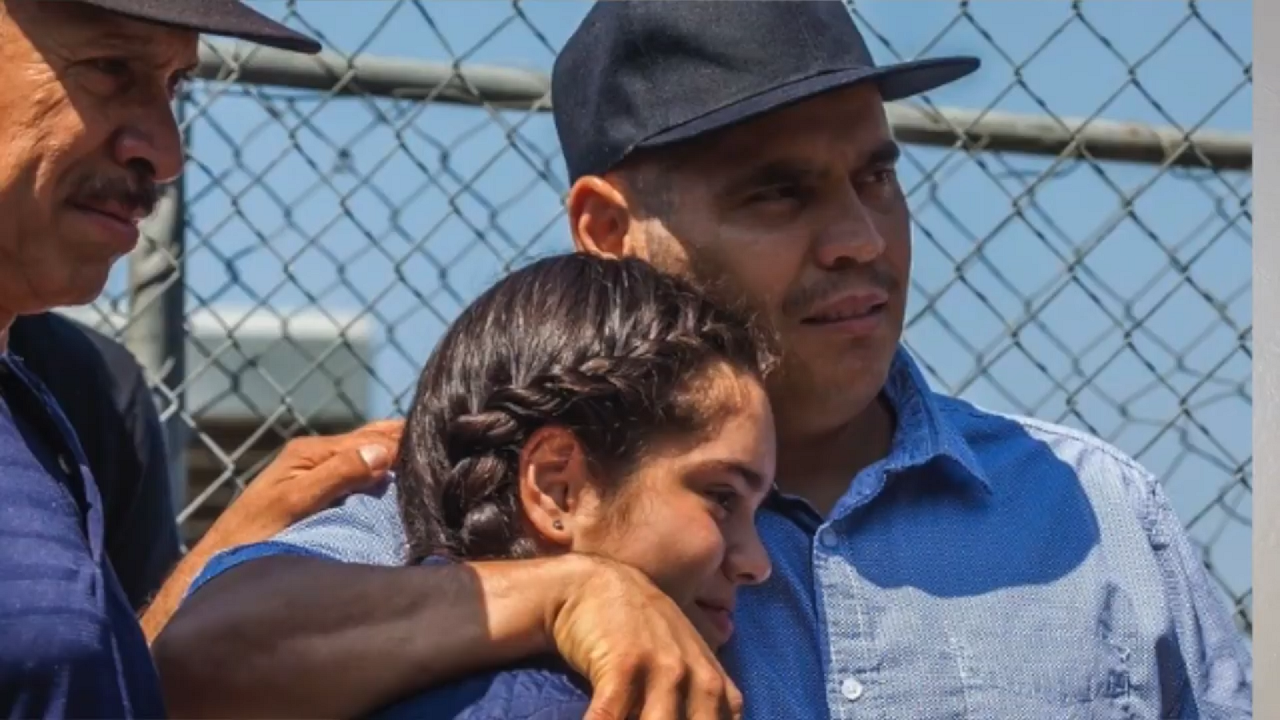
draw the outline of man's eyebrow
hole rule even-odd
[[[795,185],[810,182],[824,174],[822,169],[800,161],[783,159],[765,162],[748,170],[725,186],[722,192],[726,195],[735,195],[757,188],[787,185]],[[900,145],[892,140],[886,140],[868,154],[865,166],[879,166],[894,165],[900,159],[902,152]]]
[[[783,185],[798,184],[810,181],[821,174],[817,168],[791,160],[777,160],[764,163],[749,170],[726,185],[723,192],[729,196],[755,188]]]
[[[117,47],[123,49],[139,50],[140,44],[148,42],[148,38],[121,28],[86,28],[82,41],[85,45],[103,47]]]
[[[109,28],[96,28],[86,32],[79,41],[81,45],[95,51],[116,51],[140,58],[144,58],[154,42],[154,38],[143,33],[135,32],[131,28],[113,27]],[[192,64],[190,69],[194,70],[199,64]]]
[[[870,153],[867,160],[867,165],[891,165],[896,163],[900,158],[902,153],[900,145],[896,142],[892,140],[887,140]]]
[[[80,42],[80,46],[91,52],[105,52],[120,53],[132,61],[140,63],[144,66],[162,69],[167,63],[147,54],[152,39],[144,35],[119,29],[110,29],[96,32],[88,35]],[[182,77],[192,77],[199,67],[199,62],[195,61],[174,69],[173,72]]]

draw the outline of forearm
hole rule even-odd
[[[201,542],[184,556],[165,580],[160,589],[140,617],[140,622],[148,644],[153,643],[179,606],[191,583],[198,575],[201,569],[219,549],[209,542]]]
[[[565,588],[581,581],[588,561],[573,557],[481,564],[389,568],[353,565],[301,557],[272,557],[249,562],[208,583],[179,610],[153,646],[170,713],[176,717],[351,717],[365,714],[408,693],[477,669],[498,665],[550,649],[548,630]]]

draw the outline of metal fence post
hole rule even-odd
[[[124,331],[124,341],[144,369],[153,388],[164,427],[172,498],[177,513],[186,503],[187,454],[188,428],[182,417],[184,391],[186,339],[184,326],[185,318],[184,244],[185,224],[184,184],[180,178],[166,187],[154,214],[144,223],[139,244],[130,257],[128,277],[129,319]],[[175,104],[180,127],[185,116],[183,99]]]
[[[1280,432],[1280,328],[1275,307],[1280,300],[1280,254],[1274,241],[1280,228],[1280,212],[1265,198],[1276,196],[1277,164],[1280,160],[1280,93],[1280,51],[1268,42],[1259,42],[1255,58],[1261,74],[1253,118],[1258,137],[1259,177],[1256,181],[1261,199],[1255,212],[1255,235],[1262,241],[1254,244],[1253,267],[1254,288],[1253,311],[1258,319],[1254,374],[1259,394],[1253,408],[1253,438],[1256,462],[1253,515],[1257,524],[1253,528],[1253,585],[1255,605],[1264,609],[1255,622],[1253,641],[1256,678],[1280,678],[1280,622],[1276,615],[1280,602],[1280,573],[1274,560],[1280,549],[1280,453],[1274,440]],[[1265,680],[1256,685],[1254,699],[1257,717],[1270,718],[1280,716],[1280,688]],[[1280,30],[1280,8],[1271,2],[1254,5],[1254,33],[1257,38],[1266,37],[1268,31]]]

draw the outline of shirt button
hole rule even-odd
[[[838,539],[835,532],[829,528],[823,528],[819,534],[819,542],[824,547],[830,549],[837,547],[838,543]]]
[[[845,698],[851,701],[856,701],[864,694],[864,686],[856,678],[848,677],[843,680],[841,687],[841,692]]]

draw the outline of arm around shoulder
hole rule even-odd
[[[276,555],[243,562],[201,586],[183,605],[153,647],[170,712],[179,717],[349,717],[367,713],[401,696],[459,675],[553,649],[548,629],[564,589],[582,578],[583,565],[572,557],[469,565],[377,567],[302,556]]]

